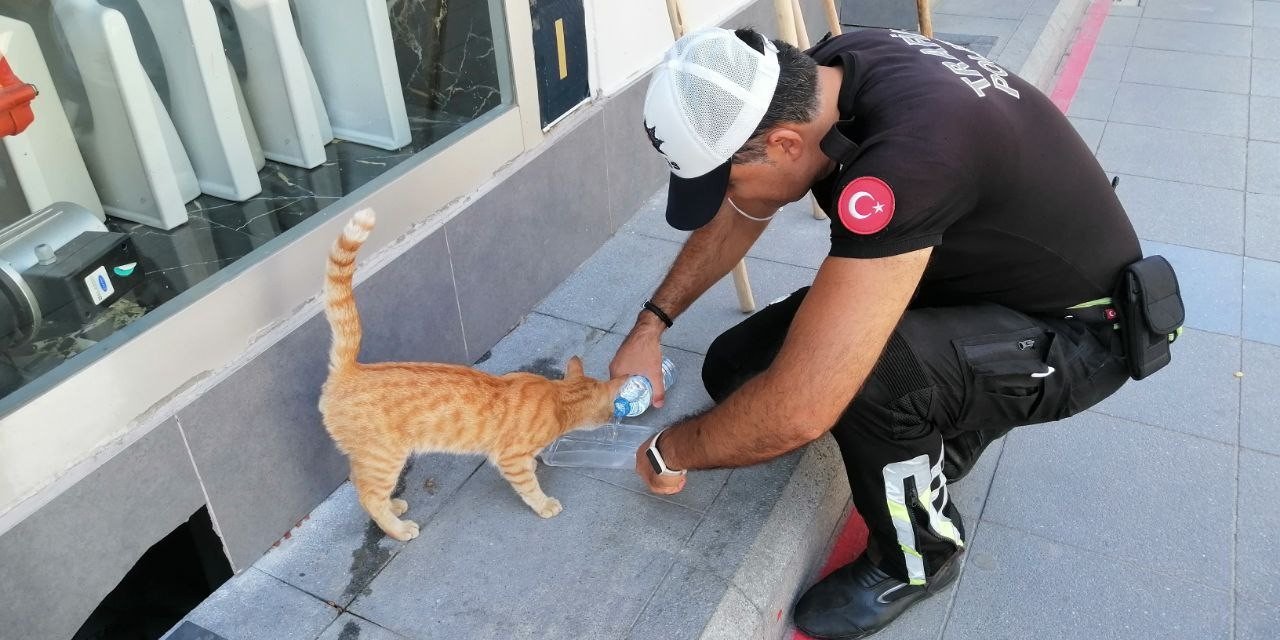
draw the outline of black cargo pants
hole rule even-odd
[[[995,439],[1015,426],[1055,421],[1084,410],[1116,391],[1129,377],[1112,326],[1069,319],[1030,316],[998,305],[908,309],[867,381],[831,430],[844,460],[854,504],[869,529],[868,553],[881,569],[905,581],[921,585],[964,546],[964,530],[957,509],[949,499],[943,470],[946,447],[962,452],[950,461],[968,470],[979,438]],[[702,376],[710,396],[719,403],[749,378],[766,369],[778,352],[793,317],[807,292],[807,287],[767,307],[719,336],[708,349]]]

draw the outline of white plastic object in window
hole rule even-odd
[[[103,207],[76,142],[40,47],[31,26],[17,19],[0,16],[0,42],[5,43],[1,54],[5,57],[19,79],[35,86],[39,94],[31,104],[35,118],[23,133],[3,138],[3,147],[28,211],[35,212],[59,201],[74,202],[91,211],[100,219],[105,219]]]
[[[410,131],[404,96],[395,56],[390,20],[386,0],[346,0],[325,2],[314,0],[294,0],[300,38],[314,72],[336,137],[388,150],[398,149],[410,143]]]
[[[64,34],[84,88],[93,125],[76,136],[107,214],[167,230],[187,222],[185,203],[199,196],[200,188],[193,169],[169,115],[140,62],[127,22],[118,11],[104,7],[95,0],[53,0],[54,15]]]
[[[258,168],[250,143],[251,124],[242,120],[231,69],[224,52],[216,16],[208,0],[138,0],[158,46],[168,85],[171,114],[193,166],[202,192],[228,200],[242,201],[260,193],[262,188],[257,173]]]
[[[324,145],[333,140],[333,131],[315,79],[298,37],[288,0],[213,0],[217,5],[230,10],[245,59],[244,94],[266,158],[286,164],[313,169],[326,161]]]

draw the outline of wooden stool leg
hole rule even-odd
[[[834,0],[826,0],[825,7],[828,22],[829,30],[832,35],[842,35],[842,27],[836,5]]]
[[[751,313],[755,311],[755,303],[750,283],[745,259],[735,266],[732,273],[740,304],[740,308],[743,313]]]
[[[930,4],[929,0],[916,0],[917,6],[919,26],[919,33],[928,38],[933,38],[933,28],[931,16]]]

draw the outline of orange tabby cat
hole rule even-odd
[[[418,452],[485,454],[524,501],[541,517],[550,518],[561,511],[561,503],[543,493],[535,475],[535,454],[559,436],[571,430],[602,425],[612,417],[613,401],[626,378],[603,382],[584,376],[580,359],[570,359],[564,380],[554,381],[528,372],[494,376],[460,365],[425,363],[357,363],[362,331],[352,289],[355,257],[374,225],[374,214],[367,209],[354,215],[330,251],[325,286],[326,312],[333,334],[328,377],[319,404],[327,430],[350,461],[351,478],[362,506],[386,534],[403,542],[419,535],[419,525],[399,518],[408,508],[406,501],[391,496],[407,457]]]

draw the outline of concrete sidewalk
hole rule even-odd
[[[953,492],[973,537],[957,584],[913,610],[876,638],[1100,638],[1280,638],[1280,500],[1280,404],[1273,391],[1280,383],[1280,2],[1241,0],[1145,0],[1139,8],[1113,7],[1068,114],[1111,174],[1122,175],[1119,190],[1149,253],[1165,254],[1178,268],[1188,308],[1188,328],[1168,369],[1069,421],[1020,429],[992,447]],[[283,639],[502,638],[789,638],[788,605],[821,563],[849,505],[839,455],[826,437],[805,449],[760,467],[693,474],[684,493],[666,499],[646,494],[631,473],[540,468],[541,483],[566,509],[552,520],[536,519],[492,469],[471,458],[422,456],[404,477],[410,517],[423,524],[422,536],[406,545],[388,540],[370,523],[345,484],[262,559],[211,596],[169,638]],[[523,368],[553,374],[570,354],[584,353],[589,370],[599,375],[683,239],[661,222],[662,192],[478,365],[494,373]],[[827,248],[828,223],[812,220],[806,201],[783,210],[748,257],[756,298],[762,305],[810,282]],[[935,31],[986,37],[993,58],[1013,68],[1050,54],[1034,48],[1022,54],[1016,38],[1023,25],[1043,44],[1053,33],[1037,17],[1063,15],[1062,3],[944,0],[936,4]],[[665,340],[681,376],[665,409],[642,416],[640,423],[662,424],[710,404],[697,379],[703,353],[714,336],[742,318],[727,280],[683,316]]]

